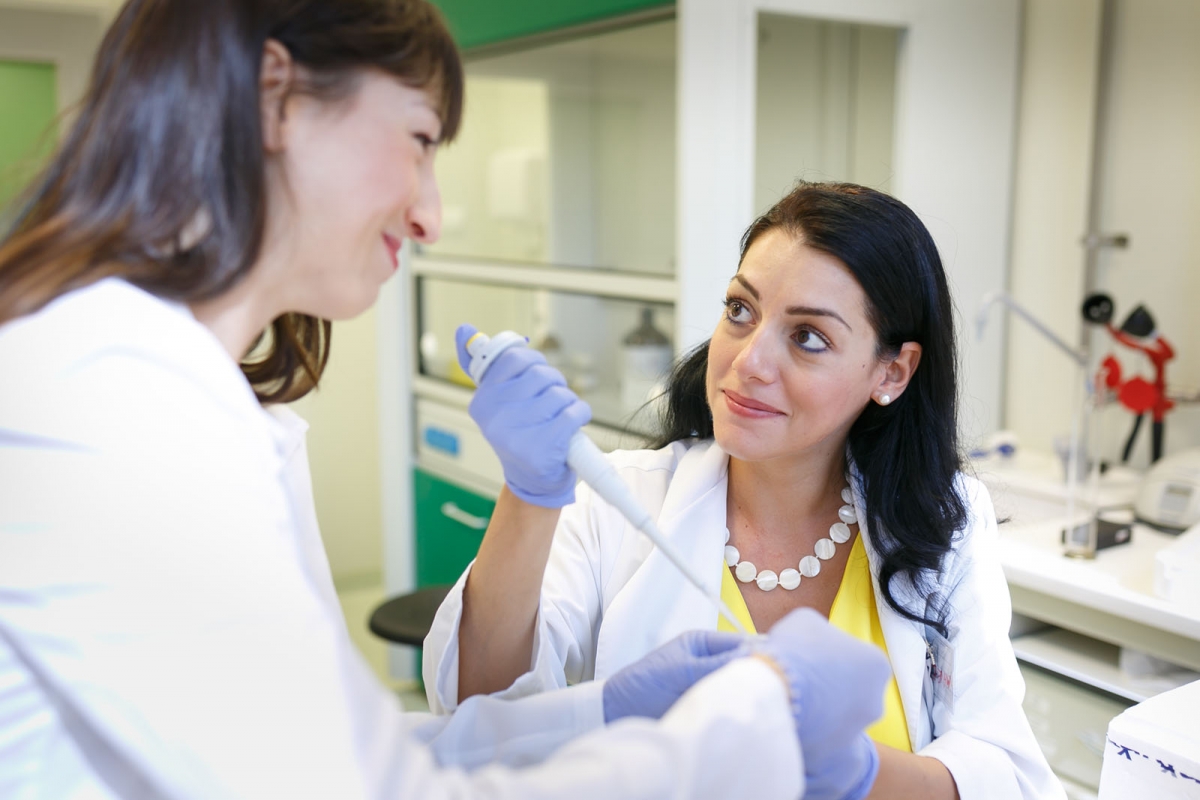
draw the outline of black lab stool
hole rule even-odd
[[[372,613],[369,620],[369,630],[381,638],[394,643],[421,647],[431,627],[437,610],[452,587],[451,585],[433,585],[387,600],[378,606]]]

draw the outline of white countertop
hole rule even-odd
[[[1000,525],[999,553],[1009,585],[1019,586],[1192,639],[1200,641],[1200,608],[1187,607],[1164,600],[1154,595],[1154,559],[1157,552],[1177,538],[1137,523],[1130,542],[1099,551],[1091,561],[1064,557],[1060,536],[1065,523],[1066,488],[1054,473],[1057,463],[1040,458],[1024,457],[1013,462],[976,462],[976,475],[988,485],[1000,519],[1010,518]],[[1118,471],[1090,490],[1090,496],[1100,506],[1131,504],[1140,476]],[[1080,497],[1089,496],[1089,486],[1080,486]],[[1080,519],[1086,516],[1086,510],[1079,510]]]

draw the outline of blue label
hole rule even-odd
[[[459,453],[459,437],[452,432],[432,427],[425,427],[423,434],[424,442],[432,448],[443,452],[449,455],[457,457]]]

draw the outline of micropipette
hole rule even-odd
[[[692,585],[696,588],[738,632],[747,633],[744,627],[716,592],[705,590],[704,584],[659,530],[653,518],[641,505],[596,444],[581,431],[577,431],[568,443],[567,463],[596,494],[613,506],[654,544]],[[487,370],[499,355],[511,347],[527,345],[526,337],[511,331],[505,331],[492,337],[478,332],[467,341],[466,349],[471,358],[467,372],[477,385]]]

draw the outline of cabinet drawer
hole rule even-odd
[[[469,562],[475,557],[494,506],[494,501],[474,493],[421,469],[414,469],[414,501],[416,517],[416,574],[418,587],[434,584],[450,584],[457,580]]]

